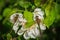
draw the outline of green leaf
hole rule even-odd
[[[36,6],[32,5],[32,10],[36,8],[34,7]]]
[[[10,40],[12,37],[10,33],[8,33],[7,36],[7,40]]]
[[[60,20],[60,4],[56,3],[55,7],[56,11],[56,21]]]
[[[3,16],[5,17],[9,15],[7,14],[10,14],[12,9],[11,8],[7,8],[5,10],[4,8]]]
[[[18,36],[17,39],[20,40],[21,40],[20,36]]]
[[[6,12],[7,14],[4,13],[2,13],[5,14],[6,18],[3,20],[3,24],[5,24],[5,22],[10,18],[11,15],[17,12],[17,11],[16,9],[11,9],[11,11],[10,12]],[[7,14],[9,14],[7,15]],[[6,10],[7,11],[7,10]]]
[[[33,15],[32,13],[26,10],[24,12],[24,16],[27,21],[27,22],[25,26],[25,27],[29,27],[33,25],[34,24]]]
[[[56,10],[55,5],[53,2],[53,0],[50,0],[48,5],[46,6],[45,10],[46,16],[44,21],[45,25],[49,28],[53,23],[56,17],[55,18],[56,14]]]
[[[4,0],[0,0],[0,11],[1,13],[2,9],[5,5],[4,3],[6,2]]]
[[[34,3],[38,8],[40,5],[41,0],[34,0]]]
[[[26,1],[19,1],[19,5],[24,8],[29,8],[27,7],[31,6],[31,3]]]
[[[2,20],[2,16],[0,14],[0,20]]]
[[[55,19],[55,17],[56,13],[55,8],[53,8],[49,11],[50,10],[47,10],[48,12],[45,11],[47,16],[46,15],[45,21],[44,19],[44,23],[49,29],[50,25],[52,25]],[[47,15],[47,14],[48,14],[49,15]]]

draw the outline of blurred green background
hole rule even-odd
[[[13,25],[14,24],[10,23],[9,17],[14,13],[24,13],[24,11],[29,10],[26,12],[33,12],[35,8],[42,8],[40,9],[44,10],[45,13],[44,18],[44,22],[47,27],[45,28],[47,28],[43,33],[43,40],[60,40],[60,0],[0,0],[0,40],[26,40],[22,37],[24,36],[19,36],[13,32],[15,31],[12,30]],[[36,39],[28,39],[31,40],[38,40]]]

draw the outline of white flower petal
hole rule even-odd
[[[36,37],[40,35],[39,33],[40,33],[38,28],[34,28],[36,29],[33,31],[35,31],[35,35]]]
[[[23,20],[23,18],[18,18],[18,19],[21,23]]]
[[[24,20],[22,21],[26,23],[28,21],[26,19],[22,19]]]
[[[44,12],[42,11],[36,13],[39,15],[42,16],[44,15]]]
[[[34,29],[31,29],[32,34],[35,36],[36,35]]]
[[[37,11],[38,12],[42,10],[39,8],[37,8],[33,11]]]
[[[33,13],[34,17],[34,22],[36,20],[36,16],[38,16],[38,18],[42,20],[43,19],[44,19],[43,15],[44,17],[44,13],[41,9],[37,8],[36,8]]]
[[[21,35],[25,32],[23,30],[19,30],[17,33],[19,35]]]
[[[15,32],[16,33],[19,27],[17,26],[19,26],[19,22],[18,19],[14,25],[13,24],[13,29]]]
[[[21,30],[26,31],[27,29],[23,27],[21,27]]]
[[[38,16],[39,19],[43,20],[44,18],[45,17]]]
[[[25,32],[23,36],[24,36],[25,39],[29,39],[30,37],[28,34],[28,32]]]
[[[13,25],[13,29],[15,32],[16,33],[18,29],[18,27],[14,26]]]
[[[41,31],[42,30],[46,30],[46,28],[44,24],[40,24]]]
[[[14,17],[17,15],[14,14],[10,16],[10,22],[14,23]]]
[[[22,15],[21,13],[15,13],[10,16],[10,21],[11,23],[15,23],[14,20],[14,19],[16,16],[17,14],[19,19],[20,16],[21,19]]]
[[[30,37],[35,39],[36,38],[34,32],[33,31],[35,30],[30,30],[28,33],[28,34]]]
[[[23,14],[21,12],[19,15],[19,18],[23,18]]]
[[[27,30],[23,27],[21,27],[21,28],[18,32],[18,33],[16,34],[21,35]]]

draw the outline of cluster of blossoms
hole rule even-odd
[[[23,35],[23,36],[25,39],[34,38],[35,39],[36,37],[39,37],[40,33],[38,28],[38,24],[36,23],[32,25],[30,28],[26,28],[23,26],[26,25],[27,22],[27,20],[24,18],[22,13],[14,13],[13,15],[11,15],[10,20],[14,25],[13,25],[13,29],[15,31],[15,33],[17,33],[18,35]],[[32,20],[36,21],[36,16],[38,16],[39,19],[40,20],[42,21],[45,18],[43,16],[44,15],[44,12],[40,9],[39,8],[36,8],[33,13],[34,16],[33,16],[33,19]],[[41,21],[39,25],[40,25],[41,30],[45,30],[46,28],[45,25]],[[22,27],[19,29],[19,25],[22,25]],[[18,29],[19,29],[19,30]]]

